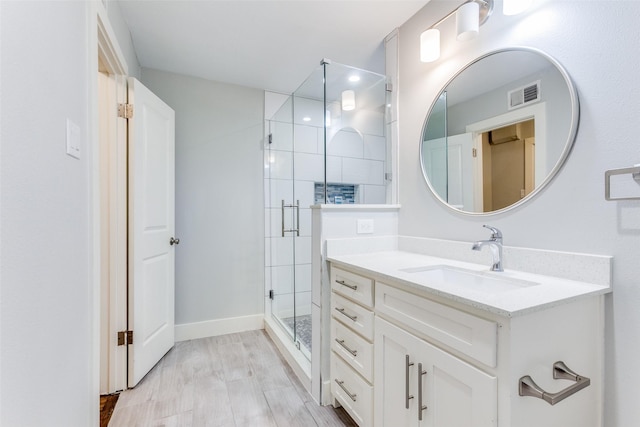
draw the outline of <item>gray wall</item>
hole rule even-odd
[[[137,57],[129,29],[120,9],[120,5],[118,1],[110,0],[106,2],[106,6],[109,22],[115,34],[120,48],[128,67],[128,76],[140,79],[141,73],[141,69]]]
[[[487,223],[502,229],[506,245],[514,246],[610,255],[614,256],[614,293],[606,298],[606,342],[605,427],[636,425],[640,415],[636,387],[640,380],[640,240],[640,201],[608,202],[604,200],[603,175],[605,170],[640,163],[640,149],[637,140],[637,116],[640,111],[640,86],[637,81],[640,52],[636,45],[640,37],[640,3],[632,1],[609,1],[604,8],[602,3],[586,1],[554,1],[538,2],[532,11],[513,17],[503,17],[499,1],[491,18],[481,29],[480,36],[473,41],[456,43],[452,19],[442,25],[443,54],[439,61],[429,64],[420,63],[418,55],[419,36],[422,31],[456,6],[456,2],[433,0],[400,29],[400,193],[400,234],[468,241],[484,238],[488,235],[481,225]],[[479,55],[495,49],[517,45],[531,46],[544,50],[561,62],[576,83],[581,101],[581,120],[576,142],[569,159],[552,184],[527,204],[510,212],[484,218],[452,213],[437,202],[425,183],[420,169],[418,152],[423,121],[440,88],[457,69]]]
[[[42,426],[46,425],[87,426],[96,424],[98,389],[93,381],[95,361],[93,351],[93,312],[91,264],[90,168],[92,155],[89,108],[88,2],[16,2],[0,1],[1,77],[0,240],[1,244],[0,271],[1,286],[0,291],[0,426]],[[65,154],[66,120],[71,120],[81,128],[81,159],[75,159]]]
[[[176,233],[181,241],[176,251],[176,324],[182,324],[263,313],[264,248],[263,185],[263,155],[262,148],[264,91],[143,68],[142,82],[176,111]]]

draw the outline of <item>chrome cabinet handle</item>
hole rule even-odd
[[[414,363],[410,361],[410,356],[406,354],[406,361],[405,359],[406,364],[405,366],[406,370],[405,383],[405,391],[406,409],[409,409],[409,401],[414,398],[414,396],[409,394],[410,390],[409,389],[409,383],[410,375],[409,370],[410,372],[410,367],[414,365]]]
[[[298,199],[295,205],[293,204],[289,205],[285,204],[284,198],[281,201],[281,219],[282,217],[281,226],[282,230],[281,237],[285,237],[285,232],[295,232],[298,237],[300,236],[300,226],[299,228],[300,220],[300,211],[299,206],[300,204]],[[289,229],[285,229],[285,215],[284,217],[285,208],[296,208],[296,228]]]
[[[357,350],[353,350],[348,347],[348,346],[344,344],[344,340],[341,340],[337,338],[335,338],[335,341],[346,350],[355,357],[357,357]]]
[[[543,399],[552,406],[577,392],[590,385],[590,379],[586,377],[577,374],[567,367],[563,361],[554,362],[553,369],[553,379],[565,379],[575,381],[575,383],[561,391],[554,393],[547,392],[535,383],[532,378],[528,375],[521,377],[519,381],[519,396],[529,396]]]
[[[418,366],[418,418],[420,422],[423,418],[423,411],[427,409],[427,405],[423,405],[423,382],[422,377],[427,374],[427,371],[422,369],[422,363],[419,363]]]
[[[169,242],[170,244],[171,245],[175,245],[173,244],[178,245],[180,243],[180,239],[178,238],[171,237]]]
[[[355,315],[351,315],[347,313],[346,313],[344,308],[340,308],[336,307],[335,310],[342,314],[351,320],[355,322],[357,321],[357,316]]]
[[[343,390],[352,400],[352,401],[356,402],[356,400],[357,394],[351,393],[344,385],[344,381],[341,381],[337,379],[335,379],[335,381]]]
[[[347,283],[343,280],[336,280],[335,282],[343,286],[345,286],[353,290],[357,290],[357,285],[351,285]]]

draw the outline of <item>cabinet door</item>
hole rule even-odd
[[[497,426],[497,379],[450,354],[428,343],[423,342],[421,353],[416,364],[421,363],[423,375],[416,374],[422,382],[422,405],[426,407],[422,414],[423,421],[419,426],[434,427],[480,427]]]
[[[417,359],[424,341],[381,319],[376,316],[375,321],[374,360],[374,376],[375,380],[374,395],[374,426],[379,427],[418,427],[417,396],[418,363]]]
[[[482,427],[497,426],[497,379],[450,354],[420,339],[398,327],[376,316],[375,322],[374,361],[375,395],[374,422],[376,427]],[[420,386],[422,390],[422,400],[420,401]]]

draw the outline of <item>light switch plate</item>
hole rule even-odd
[[[372,234],[374,231],[374,220],[372,219],[357,219],[357,234]]]
[[[81,130],[80,127],[69,119],[67,119],[66,152],[67,154],[77,159],[80,159]]]

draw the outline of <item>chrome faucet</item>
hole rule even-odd
[[[480,251],[484,246],[489,246],[493,259],[493,263],[491,267],[491,271],[495,271],[500,272],[504,271],[502,264],[502,249],[503,237],[501,231],[497,228],[486,225],[482,225],[491,231],[491,235],[489,240],[482,240],[474,242],[472,246],[472,250]]]

